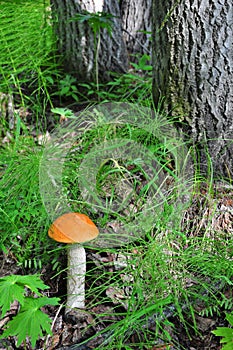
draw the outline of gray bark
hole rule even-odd
[[[52,9],[56,24],[56,31],[58,39],[58,49],[64,60],[64,65],[65,71],[75,76],[80,80],[89,81],[95,80],[95,71],[96,67],[95,62],[96,47],[93,32],[87,22],[81,23],[77,21],[69,21],[72,17],[84,10],[91,12],[104,12],[112,14],[117,17],[112,19],[114,24],[111,36],[106,29],[101,29],[101,38],[98,59],[98,68],[100,81],[105,81],[109,80],[110,72],[117,72],[122,73],[127,71],[128,65],[128,60],[125,45],[123,41],[120,14],[119,5],[117,0],[113,0],[103,1],[103,6],[100,6],[100,1],[57,0],[51,0]]]
[[[151,35],[152,27],[151,29],[152,15],[152,0],[122,0],[121,3],[121,11],[123,31],[123,36],[126,43],[128,54],[131,55],[130,60],[135,61],[133,55],[144,54],[151,55]]]
[[[178,2],[174,0],[170,1],[153,0],[153,62],[154,66],[153,89],[154,100],[157,105],[164,97],[164,106],[169,110],[173,110],[172,115],[176,115],[179,122],[185,123],[186,127],[182,127],[203,150],[201,158],[203,169],[206,170],[207,164],[207,158],[203,149],[206,147],[211,158],[216,175],[233,176],[233,147],[232,142],[233,134],[233,15],[232,2],[227,0],[187,0]]]

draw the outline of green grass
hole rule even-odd
[[[77,86],[78,86],[81,98],[88,101],[92,100],[108,102],[117,101],[126,102],[130,102],[134,103],[136,101],[138,103],[147,107],[150,107],[152,103],[151,101],[152,85],[152,78],[151,74],[141,76],[136,72],[131,72],[121,75],[115,75],[114,80],[106,84],[99,84],[97,89],[96,83],[78,83]],[[127,88],[130,86],[130,89]]]
[[[171,123],[165,124],[165,118],[158,115],[152,120],[150,116],[150,109],[128,104],[127,114],[122,113],[126,105],[111,104],[107,106],[103,104],[92,108],[81,113],[61,132],[65,135],[72,135],[72,130],[78,130],[84,119],[87,128],[74,140],[74,146],[67,150],[68,139],[60,135],[64,143],[57,143],[58,147],[45,149],[41,170],[41,190],[44,195],[44,203],[48,205],[50,214],[54,218],[66,211],[68,207],[74,211],[83,211],[99,220],[98,224],[117,219],[125,223],[127,230],[133,230],[136,235],[151,229],[155,222],[160,220],[158,212],[161,205],[166,205],[175,221],[174,211],[169,205],[171,201],[176,202],[181,191],[183,196],[190,191],[188,182],[183,175],[186,159],[181,159],[185,146],[173,137],[169,139]],[[60,185],[62,176],[65,190],[59,191],[48,178],[53,177],[55,183]],[[109,112],[116,116],[114,120],[109,120],[108,106],[113,110]],[[167,190],[165,183],[169,181],[174,182]],[[144,224],[142,211],[147,217],[147,224]],[[54,158],[60,159],[59,163],[54,162]],[[58,202],[65,203],[62,209],[62,204],[58,206]],[[179,206],[177,202],[176,211],[176,216]]]
[[[33,260],[33,267],[42,266],[42,257],[47,248],[48,244],[45,230],[46,222],[48,226],[47,214],[42,204],[39,191],[39,182],[38,175],[42,149],[36,145],[34,139],[27,135],[20,135],[20,122],[18,118],[18,133],[15,133],[15,139],[13,143],[1,148],[0,159],[0,167],[1,171],[0,184],[0,225],[1,229],[0,246],[6,251],[10,251],[15,255],[16,263],[25,267]]]
[[[107,331],[108,347],[123,349],[133,347],[131,335],[134,334],[135,342],[149,346],[153,346],[156,339],[163,339],[167,344],[175,342],[171,335],[176,331],[175,326],[167,321],[167,316],[171,307],[176,316],[190,329],[191,324],[195,331],[195,303],[202,303],[205,314],[219,312],[222,307],[231,308],[218,286],[231,286],[233,271],[231,262],[232,250],[227,242],[227,234],[212,231],[212,235],[207,234],[210,230],[208,225],[195,236],[189,231],[182,230],[181,221],[187,205],[175,204],[180,192],[178,187],[183,185],[178,181],[176,170],[176,154],[173,142],[167,140],[165,145],[142,127],[138,128],[134,125],[115,125],[111,123],[87,129],[68,153],[63,166],[62,179],[63,190],[72,209],[86,213],[93,219],[103,234],[111,229],[111,225],[126,224],[136,219],[148,199],[156,200],[158,192],[154,192],[154,184],[143,163],[126,157],[114,157],[114,150],[110,147],[113,156],[109,159],[109,143],[114,136],[116,140],[129,139],[145,146],[158,160],[160,165],[174,181],[168,197],[160,196],[163,200],[159,212],[149,224],[143,222],[140,227],[141,232],[140,237],[117,247],[88,247],[101,256],[108,254],[120,255],[121,262],[99,262],[96,266],[92,259],[88,261],[87,282],[87,308],[96,310],[102,306],[112,304],[110,308],[95,314],[97,323],[109,317]],[[39,171],[45,147],[36,144],[35,140],[22,132],[19,118],[13,141],[2,149],[0,155],[0,207],[1,247],[6,254],[13,254],[16,263],[23,268],[24,273],[40,273],[47,264],[52,261],[54,277],[67,267],[60,263],[59,255],[66,253],[63,245],[52,241],[47,237],[47,231],[51,221],[43,205],[39,185]],[[100,147],[103,159],[103,144],[107,140],[107,158],[97,169],[95,196],[101,199],[101,204],[92,205],[95,198],[82,197],[80,189],[79,169],[88,155]],[[120,182],[126,179],[131,183],[133,203],[137,204],[130,214],[125,209],[126,205],[114,212],[114,204],[119,194],[118,187]],[[194,187],[180,187],[198,196],[199,181],[196,175]],[[148,322],[154,322],[154,333],[145,326]],[[137,186],[144,181],[145,190],[137,191]],[[214,195],[210,189],[209,196]]]
[[[59,77],[58,58],[56,57],[55,42],[52,27],[51,11],[49,7],[49,1],[38,1],[35,7],[35,3],[31,1],[11,0],[13,1],[1,1],[0,8],[0,40],[1,44],[0,57],[0,92],[14,94],[14,101],[18,106],[31,107],[36,117],[43,116],[45,109],[47,105],[51,107],[52,103],[50,96],[51,88],[54,84],[54,80]]]

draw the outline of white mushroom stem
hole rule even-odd
[[[67,301],[66,312],[67,312],[74,308],[85,309],[85,285],[86,263],[86,255],[85,250],[83,246],[79,244],[71,244],[68,249],[68,265],[67,288]]]

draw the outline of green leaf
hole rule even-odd
[[[74,95],[72,92],[71,96],[75,101],[79,102],[79,100],[78,96],[74,93]]]
[[[232,350],[233,348],[233,342],[229,343],[223,346],[222,349],[223,350]]]
[[[39,298],[32,298],[28,297],[30,298],[26,298],[23,309],[32,308],[40,308],[47,305],[52,305],[54,306],[59,304],[60,299],[58,298],[41,297]]]
[[[217,336],[219,336],[223,337],[223,340],[222,338],[221,343],[225,343],[232,342],[232,346],[233,344],[233,329],[225,327],[217,327],[217,329],[211,332]]]
[[[40,310],[41,307],[49,304],[52,305],[57,305],[59,301],[59,298],[50,298],[44,297],[36,299],[31,297],[27,297],[24,304],[17,315],[7,324],[7,328],[0,337],[0,339],[4,338],[8,336],[17,336],[17,346],[19,346],[28,336],[31,340],[31,344],[34,349],[36,342],[38,338],[43,336],[43,331],[47,334],[51,334],[51,321],[48,315],[44,313]]]
[[[70,21],[78,21],[82,23],[86,21],[92,29],[95,34],[100,31],[101,28],[106,29],[109,35],[111,35],[113,27],[113,23],[112,19],[117,17],[113,15],[108,13],[103,12],[91,13],[87,11],[83,11],[83,13],[76,14],[76,15],[69,20]]]
[[[56,114],[60,115],[64,116],[63,115],[67,117],[74,116],[73,112],[69,109],[65,108],[53,108],[52,107],[51,112]]]
[[[226,343],[222,348],[222,350],[229,350],[233,349],[233,330],[232,328],[222,327],[217,327],[217,329],[212,331],[212,332],[214,335],[223,337],[220,342],[222,345],[222,343]],[[229,325],[233,326],[233,313],[229,314],[226,314],[226,320],[231,324]]]
[[[44,78],[51,84],[54,84],[54,79],[52,77],[48,76]]]
[[[49,287],[45,285],[43,281],[41,280],[40,275],[26,275],[24,276],[16,275],[18,284],[23,285],[28,288],[33,292],[37,294],[37,295],[41,295],[39,289],[42,290],[48,289]]]
[[[227,343],[222,347],[222,350],[232,350],[233,348],[233,330],[232,328],[222,327],[217,327],[217,329],[212,331],[213,334],[217,336],[221,336],[222,338],[220,341],[221,345],[223,343]],[[228,314],[226,315],[226,319],[233,327],[233,314]]]
[[[71,87],[70,87],[73,92],[77,92],[78,90],[76,86],[75,85],[71,85]]]
[[[4,277],[0,278],[0,307],[2,310],[2,318],[10,308],[11,303],[12,303],[16,300],[22,305],[24,305],[25,299],[25,287],[29,288],[33,292],[39,296],[41,295],[39,289],[43,290],[48,288],[41,280],[39,275],[30,275],[26,276],[14,275]]]
[[[17,276],[11,275],[13,276],[9,276],[0,279],[0,307],[2,311],[1,317],[4,317],[6,313],[10,308],[11,303],[12,303],[16,300],[18,300],[23,306],[24,298],[24,286],[18,285],[17,284]]]
[[[60,95],[65,95],[69,92],[70,88],[69,86],[67,86],[63,87],[60,91]]]
[[[232,327],[233,325],[233,312],[232,314],[228,314],[226,315],[226,319],[231,325]]]

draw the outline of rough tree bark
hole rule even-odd
[[[152,0],[122,0],[120,3],[123,31],[123,35],[127,48],[128,54],[132,55],[131,61],[133,59],[133,55],[144,54],[151,55],[151,35],[152,27],[151,29],[152,15]]]
[[[153,88],[154,100],[156,104],[163,98],[166,108],[172,111],[186,126],[186,130],[193,139],[195,143],[200,145],[202,157],[201,164],[206,172],[207,158],[203,149],[207,147],[208,153],[212,159],[215,175],[226,176],[233,176],[233,89],[233,13],[232,2],[227,0],[187,0],[183,1],[153,0],[153,63],[154,67]]]
[[[105,29],[101,31],[101,43],[99,52],[98,63],[99,78],[103,81],[107,81],[111,78],[109,72],[125,73],[128,69],[128,60],[135,61],[131,55],[151,53],[151,36],[149,32],[151,31],[151,4],[152,0],[124,0],[120,1],[114,0],[51,0],[52,11],[55,22],[56,33],[58,38],[58,50],[64,60],[64,67],[65,71],[84,81],[94,81],[95,75],[95,53],[93,32],[87,22],[82,23],[69,20],[81,11],[87,11],[92,13],[99,12],[109,13],[116,16],[113,20],[113,26],[112,35],[110,36]]]
[[[107,0],[103,1],[87,0],[80,1],[74,0],[51,0],[52,11],[56,24],[56,31],[58,39],[58,49],[64,60],[64,67],[66,71],[75,76],[80,80],[87,81],[95,81],[95,49],[93,32],[87,22],[81,23],[77,21],[70,21],[71,18],[83,11],[87,11],[92,13],[99,12],[105,12],[117,16],[112,19],[114,24],[111,36],[106,29],[101,29],[101,41],[98,60],[99,81],[105,81],[109,80],[109,72],[117,72],[122,73],[127,71],[128,67],[128,59],[125,45],[123,39],[121,22],[119,5],[117,0]]]

